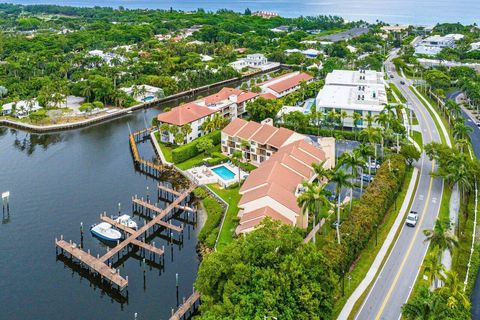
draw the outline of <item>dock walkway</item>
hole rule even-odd
[[[200,295],[198,291],[194,291],[190,297],[180,305],[176,312],[171,315],[170,320],[180,320],[185,314],[189,312],[189,310],[193,307],[194,310],[195,306],[195,305],[200,298]],[[173,313],[173,308],[172,311]]]

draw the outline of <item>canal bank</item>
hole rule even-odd
[[[84,246],[91,249],[93,255],[106,253],[106,247],[88,233],[88,226],[99,222],[99,214],[105,211],[109,214],[116,214],[120,202],[122,213],[131,214],[131,195],[146,195],[148,185],[151,197],[158,182],[134,170],[129,150],[128,125],[134,130],[144,128],[145,119],[150,119],[158,113],[159,109],[150,109],[94,126],[68,132],[38,135],[0,127],[0,191],[10,190],[10,217],[4,216],[0,228],[0,275],[3,279],[0,294],[2,301],[2,318],[9,319],[133,319],[136,312],[139,319],[166,319],[177,305],[175,275],[179,273],[179,301],[191,294],[199,262],[196,250],[198,227],[186,226],[183,245],[170,245],[168,239],[159,238],[155,239],[157,246],[165,246],[165,268],[161,269],[148,265],[144,267],[140,259],[133,255],[120,263],[121,274],[129,275],[128,298],[121,297],[97,286],[97,282],[92,282],[74,265],[55,259],[54,237],[63,234],[66,238],[80,242],[80,221],[85,225]],[[154,158],[150,142],[139,145],[139,150],[145,158]]]

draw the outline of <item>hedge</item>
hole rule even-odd
[[[211,197],[206,197],[202,202],[207,214],[207,219],[203,227],[198,235],[198,240],[206,245],[210,248],[214,248],[216,238],[218,233],[218,227],[221,221],[224,209],[215,199]]]
[[[350,214],[340,228],[340,232],[343,237],[340,245],[333,239],[326,240],[327,242],[322,248],[322,250],[337,272],[348,269],[348,268],[360,254],[374,233],[374,224],[381,224],[390,207],[392,206],[404,182],[405,177],[406,165],[405,158],[401,155],[395,154],[386,158],[381,166],[378,170],[374,180],[369,185],[360,199],[354,206]]]
[[[218,145],[221,140],[221,131],[215,131],[202,137],[194,140],[191,142],[177,148],[172,151],[172,159],[175,164],[181,163],[192,158],[196,156],[200,153],[196,147],[199,140],[202,139],[207,138],[212,140],[213,145]]]
[[[312,135],[325,137],[329,137],[342,138],[348,140],[358,140],[358,132],[348,131],[337,130],[323,129],[318,129],[318,127],[309,126],[309,127],[296,128],[295,130],[291,127],[284,125],[284,127],[288,128],[302,134]]]

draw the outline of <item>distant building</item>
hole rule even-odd
[[[126,60],[127,59],[123,56],[115,53],[107,53],[101,50],[92,50],[88,52],[89,57],[90,56],[94,56],[99,57],[107,64],[112,66],[113,60],[117,60],[120,62],[125,62]]]
[[[332,34],[323,36],[320,37],[321,40],[325,40],[335,42],[342,41],[346,41],[360,36],[369,32],[369,28],[352,28],[352,29],[345,31]]]
[[[449,35],[442,36],[436,35],[425,38],[420,43],[415,46],[415,55],[425,55],[434,56],[441,52],[445,48],[450,48],[454,47],[456,42],[464,37],[463,35],[459,34],[447,34]]]
[[[252,13],[252,16],[258,16],[263,18],[268,19],[276,17],[280,16],[279,15],[279,14],[275,12],[265,11],[259,11]]]
[[[471,50],[480,50],[480,42],[475,42],[470,44]]]
[[[304,50],[296,49],[288,49],[284,51],[287,56],[294,53],[300,53],[306,57],[307,58],[315,58],[322,53],[322,52],[315,49],[308,49]]]
[[[151,101],[157,99],[159,92],[163,92],[164,91],[160,88],[148,85],[135,85],[137,86],[133,86],[119,89],[128,95],[134,98],[135,100],[145,102]]]
[[[355,125],[353,118],[353,113],[359,113],[363,119],[357,122],[357,126],[361,128],[369,125],[364,121],[367,115],[375,116],[381,113],[388,102],[382,73],[369,70],[350,71],[344,70],[335,70],[327,75],[324,86],[317,95],[316,104],[317,111],[326,114],[333,110],[338,113],[345,111],[348,117],[344,120],[343,125],[346,127],[354,127]],[[377,126],[373,122],[371,126]]]
[[[278,98],[282,97],[299,89],[302,82],[310,83],[315,79],[307,73],[295,72],[291,72],[275,78],[269,80],[258,85],[261,89],[263,93],[268,93]]]
[[[242,71],[245,68],[251,68],[263,70],[267,70],[275,68],[279,66],[279,63],[269,62],[267,58],[262,54],[259,53],[255,54],[251,54],[244,58],[238,60],[229,64],[233,68],[238,71]]]
[[[294,30],[293,27],[284,25],[283,25],[281,26],[280,26],[270,29],[270,31],[277,33],[285,32],[289,32],[290,30]]]

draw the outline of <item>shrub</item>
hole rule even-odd
[[[94,108],[92,103],[83,103],[79,108],[80,111],[83,112],[89,112]]]
[[[206,244],[208,247],[213,248],[216,237],[218,233],[218,227],[221,221],[222,216],[224,211],[224,209],[215,199],[211,197],[206,197],[202,202],[204,207],[207,214],[207,219],[203,227],[198,236],[198,240]],[[212,245],[211,241],[212,236],[214,240]],[[210,241],[206,242],[208,237]],[[214,231],[217,230],[217,232]]]
[[[200,139],[196,139],[196,140],[172,150],[172,158],[174,163],[177,164],[185,161],[194,157],[200,153],[197,148],[197,144]],[[203,138],[211,139],[213,144],[216,145],[220,143],[221,139],[221,131],[216,131],[204,136]]]
[[[336,270],[340,272],[352,263],[364,248],[373,234],[375,224],[379,225],[395,200],[404,182],[406,167],[405,158],[401,155],[394,154],[386,158],[384,162],[377,172],[374,180],[367,188],[359,201],[354,206],[348,218],[340,227],[341,235],[349,234],[349,237],[343,237],[340,245],[337,244],[336,240],[327,240],[327,242],[322,248],[329,261],[333,263]]]
[[[296,132],[309,135],[313,135],[317,136],[318,135],[324,137],[331,137],[340,138],[348,140],[358,140],[358,132],[356,133],[352,131],[333,130],[321,128],[319,130],[318,128],[313,126],[308,126],[310,127],[304,127],[296,128]],[[282,126],[290,129],[293,130],[294,128],[287,125],[282,125]]]
[[[104,104],[100,101],[95,101],[91,104],[93,104],[94,108],[102,109],[104,108]]]
[[[224,159],[218,158],[209,158],[211,159],[207,159],[206,162],[208,166],[214,166],[220,164],[224,162]]]
[[[197,187],[193,192],[194,196],[199,199],[203,199],[202,200],[208,197],[208,195],[209,195],[207,191],[200,187]]]
[[[253,165],[249,163],[245,163],[241,162],[240,164],[240,168],[245,171],[248,172],[250,172],[256,169],[256,168],[258,168]]]

